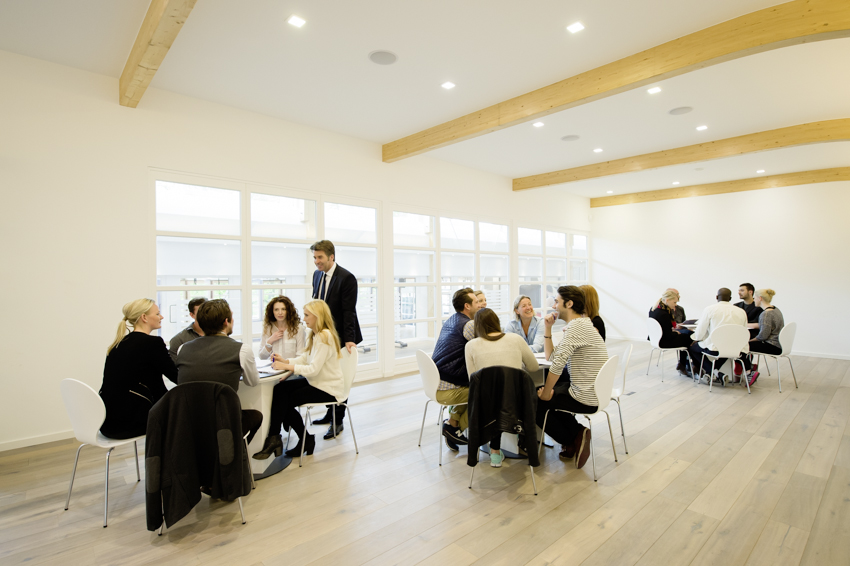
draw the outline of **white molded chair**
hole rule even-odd
[[[620,397],[625,393],[625,388],[626,376],[630,359],[633,350],[633,346],[631,343],[626,350],[624,356],[625,361],[621,383],[613,388],[611,395],[611,400],[617,404],[619,416],[621,424],[621,433],[623,438],[625,453],[628,454],[622,414],[620,403]],[[609,405],[604,410],[607,416],[607,408],[611,406],[609,401]],[[609,428],[610,426],[610,419],[609,421]]]
[[[314,407],[324,407],[328,405],[332,405],[332,430],[336,433],[336,423],[335,410],[336,406],[345,406],[348,410],[349,424],[355,446],[356,454],[360,454],[353,425],[350,406],[343,401],[338,401],[334,403],[326,402],[306,403],[300,406],[306,409],[304,432],[301,441],[301,452],[299,462],[299,467],[303,466],[303,458],[307,432],[307,422],[312,422],[310,414],[310,409]],[[342,357],[340,360],[341,369],[344,380],[344,392],[343,399],[348,400],[356,373],[359,355],[356,347],[351,354],[344,346],[341,350]],[[287,447],[291,434],[291,428],[287,438]]]
[[[761,356],[772,358],[776,361],[779,381],[779,390],[781,394],[781,371],[779,367],[779,358],[786,358],[789,362],[795,383],[795,387],[798,387],[797,381],[792,362],[790,357],[793,345],[795,339],[797,326],[795,322],[791,322],[783,327],[779,335],[779,341],[782,350],[780,354],[772,354],[753,352],[753,355],[757,356],[760,361]],[[769,366],[765,361],[765,366],[768,370],[768,375],[770,375]]]
[[[420,433],[419,444],[420,448],[428,406],[432,401],[440,405],[440,411],[438,419],[438,423],[441,428],[440,435],[440,443],[442,443],[442,426],[444,410],[447,406],[464,405],[468,403],[455,403],[451,405],[442,405],[436,398],[437,389],[440,382],[440,378],[438,369],[429,354],[421,350],[417,350],[416,356],[424,391],[429,400],[426,401]],[[442,461],[442,448],[439,449],[439,464],[441,467]]]
[[[703,360],[707,357],[711,360],[712,364],[711,374],[709,376],[709,392],[711,391],[716,360],[722,358],[727,359],[734,370],[734,362],[740,360],[742,356],[742,350],[746,347],[750,337],[749,331],[746,327],[732,324],[719,326],[711,332],[709,340],[714,346],[718,354],[715,356],[705,353],[703,354],[698,371],[702,372]],[[744,375],[741,380],[746,384],[749,393],[751,393],[748,381]],[[698,380],[699,373],[692,368],[694,376],[694,381]],[[725,377],[722,385],[725,385]]]
[[[60,387],[63,400],[76,438],[82,443],[77,450],[66,502],[64,509],[68,510],[77,466],[81,450],[86,444],[107,449],[105,469],[104,508],[104,516],[103,527],[107,528],[109,469],[110,456],[114,448],[130,443],[134,444],[136,462],[137,482],[140,478],[137,442],[145,438],[144,435],[126,439],[112,439],[104,436],[99,430],[105,420],[106,412],[105,406],[99,394],[88,385],[78,380],[68,378],[61,381]]]
[[[659,343],[662,337],[663,333],[662,329],[658,321],[653,318],[647,318],[647,326],[649,338],[649,342],[652,348],[650,354],[647,371],[648,376],[652,357],[655,350],[659,350],[659,358],[658,363],[661,367],[661,379],[663,383],[664,374],[663,355],[665,351],[676,351],[687,350],[687,347],[665,348],[660,347]]]
[[[547,411],[544,417],[543,431],[545,434],[545,428],[549,412],[553,410],[575,415],[582,415],[588,420],[588,428],[591,428],[591,421],[590,416],[597,413],[602,412],[606,414],[615,462],[618,462],[616,452],[609,414],[604,410],[610,402],[603,406],[603,400],[612,398],[613,388],[619,356],[613,356],[605,363],[598,373],[594,385],[594,391],[597,398],[600,402],[600,406],[592,413],[576,413],[560,409],[552,409]],[[592,436],[591,435],[590,448],[594,474],[594,481],[598,481],[595,462],[595,455]],[[542,450],[542,435],[539,445],[539,451]]]

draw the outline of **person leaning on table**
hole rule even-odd
[[[273,369],[293,372],[274,387],[268,436],[262,450],[254,455],[254,459],[267,459],[272,452],[278,457],[282,452],[281,425],[287,430],[292,429],[298,436],[298,444],[285,452],[287,456],[294,457],[301,454],[304,424],[297,407],[306,403],[332,403],[344,401],[345,387],[340,361],[341,357],[341,345],[330,310],[323,300],[312,300],[304,306],[304,320],[307,327],[311,330],[303,353],[296,358],[279,360],[275,357],[273,363]],[[307,433],[304,448],[304,455],[312,455],[315,445],[315,437]]]
[[[106,416],[100,430],[107,438],[124,439],[145,435],[149,410],[166,392],[163,375],[176,382],[178,372],[162,338],[149,335],[152,331],[160,328],[163,318],[157,305],[151,299],[139,299],[124,305],[122,319],[118,326],[116,337],[108,348],[100,394],[106,409]]]
[[[552,342],[552,328],[556,318],[555,313],[551,313],[544,318],[545,332],[544,351],[547,359],[553,359],[544,387],[538,390],[537,424],[542,427],[547,410],[552,410],[547,419],[545,432],[562,445],[562,452],[558,455],[563,459],[575,459],[576,467],[582,468],[590,455],[591,430],[579,424],[573,415],[554,411],[560,409],[582,413],[594,413],[599,404],[594,388],[597,375],[608,359],[607,349],[601,336],[589,318],[585,317],[585,296],[577,286],[563,286],[558,289],[555,306],[558,316],[567,322],[563,338],[555,349]],[[557,384],[563,373],[566,379]]]
[[[276,354],[276,358],[283,359],[293,358],[304,350],[306,338],[306,333],[301,323],[300,317],[293,303],[288,297],[281,295],[270,300],[266,307],[263,322],[263,330],[258,356],[262,359],[268,359],[272,354]]]
[[[759,327],[757,336],[750,340],[749,347],[751,353],[764,353],[774,355],[781,355],[782,349],[779,339],[780,332],[784,327],[784,318],[779,309],[772,305],[772,299],[775,295],[775,291],[771,289],[760,289],[754,292],[754,302],[756,306],[762,309],[758,319]],[[753,385],[760,374],[748,358],[744,358],[744,362],[747,366],[749,384]]]
[[[507,325],[503,329],[505,333],[515,334],[521,337],[531,349],[534,353],[543,352],[544,348],[544,324],[535,316],[535,312],[530,297],[523,295],[518,295],[513,304],[514,320],[509,321]]]

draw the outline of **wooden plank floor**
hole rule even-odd
[[[62,510],[77,442],[65,441],[0,453],[0,564],[84,565],[93,564],[314,565],[562,565],[805,564],[850,564],[850,361],[794,357],[800,389],[795,389],[787,361],[783,362],[783,394],[778,391],[775,367],[760,377],[750,396],[741,386],[709,389],[674,374],[671,362],[664,384],[655,365],[647,376],[648,346],[638,344],[630,366],[623,406],[629,452],[625,455],[616,415],[612,414],[619,462],[615,463],[604,417],[593,419],[599,482],[593,483],[591,462],[579,471],[548,448],[536,473],[539,495],[535,497],[526,464],[509,460],[502,469],[478,466],[471,491],[465,449],[451,454],[440,441],[436,409],[430,408],[421,449],[417,444],[424,400],[418,375],[356,386],[351,395],[360,454],[355,456],[349,425],[338,441],[319,441],[315,455],[264,481],[244,501],[248,524],[240,525],[238,505],[206,499],[161,538],[145,530],[144,483],[136,483],[132,446],[113,452],[110,488],[109,528],[102,529],[104,450],[84,447],[69,511]],[[611,355],[623,352],[623,342],[608,344]],[[437,467],[438,449],[443,450],[443,467]]]

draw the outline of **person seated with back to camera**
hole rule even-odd
[[[432,354],[432,358],[441,378],[436,393],[436,399],[438,403],[449,406],[449,417],[442,425],[442,431],[447,447],[453,451],[459,451],[458,445],[465,445],[469,443],[463,431],[468,428],[467,406],[469,390],[469,382],[464,351],[468,341],[474,338],[474,324],[472,318],[478,310],[478,302],[471,288],[463,288],[455,292],[451,301],[456,313],[444,322]],[[454,403],[464,403],[459,406]]]
[[[708,358],[703,358],[704,353],[713,356],[718,354],[714,345],[711,341],[711,334],[716,328],[726,325],[737,325],[747,328],[747,317],[745,311],[731,304],[731,290],[727,288],[720,288],[716,296],[717,302],[705,308],[700,316],[697,326],[691,337],[694,341],[690,346],[688,351],[693,365],[699,373],[708,375],[708,379],[723,383],[726,376],[718,370],[716,376],[709,375],[712,365]],[[727,360],[722,358],[716,360],[715,367],[720,369]],[[749,353],[749,346],[745,345],[741,353]]]
[[[310,332],[308,336],[304,352],[295,358],[279,360],[276,355],[272,356],[274,369],[292,372],[281,380],[274,388],[270,418],[270,428],[263,449],[254,455],[254,459],[267,459],[272,452],[278,457],[282,452],[281,426],[296,433],[298,437],[298,445],[285,451],[287,456],[294,457],[301,454],[305,426],[297,407],[307,403],[332,403],[345,401],[345,386],[341,366],[341,345],[330,309],[323,300],[315,299],[304,305],[304,321]],[[315,447],[315,437],[308,433],[304,442],[304,455],[312,455]]]
[[[593,286],[588,284],[579,286],[585,297],[585,316],[590,319],[592,323],[604,341],[606,340],[606,334],[604,322],[599,313],[599,299],[598,294]]]
[[[658,301],[649,311],[649,317],[657,321],[662,331],[662,335],[658,345],[662,348],[670,348],[689,347],[693,342],[688,334],[679,333],[679,326],[675,319],[675,314],[679,296],[673,289],[667,289]],[[689,366],[687,350],[679,350],[677,372],[686,377],[693,377]]]
[[[544,319],[545,331],[545,354],[547,359],[552,358],[552,364],[544,386],[538,390],[537,425],[543,427],[547,410],[552,410],[548,417],[545,432],[562,445],[561,459],[575,459],[577,468],[582,468],[590,455],[591,431],[579,423],[572,414],[553,411],[559,409],[582,413],[594,413],[599,405],[595,390],[596,377],[608,359],[607,346],[589,318],[582,316],[586,313],[584,293],[577,286],[560,286],[555,304],[556,312],[548,314]],[[557,348],[553,347],[551,332],[557,317],[565,320],[564,335]]]
[[[225,299],[214,299],[203,303],[197,311],[196,319],[204,335],[184,344],[179,349],[177,359],[178,374],[177,379],[178,384],[199,381],[205,381],[225,384],[235,391],[239,391],[240,375],[247,386],[253,387],[259,384],[259,376],[253,351],[251,344],[239,342],[231,338],[234,324],[232,311]],[[263,416],[259,410],[243,409],[241,413],[242,433],[247,435],[249,444],[262,424]]]
[[[749,341],[749,349],[751,353],[764,353],[779,356],[782,352],[782,347],[779,341],[779,335],[784,326],[784,318],[780,310],[772,305],[772,300],[775,295],[775,291],[771,289],[760,289],[754,292],[754,304],[762,310],[759,316],[759,327],[758,334]],[[747,367],[749,384],[752,387],[759,375],[756,365],[751,363],[751,359],[745,357],[744,362]]]
[[[263,330],[258,356],[262,359],[268,359],[273,353],[277,359],[287,359],[292,358],[304,351],[306,339],[306,333],[302,324],[297,310],[291,300],[283,294],[270,300],[266,307],[263,320]]]
[[[529,297],[524,295],[518,295],[514,301],[513,306],[514,319],[508,322],[502,330],[506,333],[516,334],[521,337],[531,349],[533,353],[543,352],[544,348],[544,325],[535,315],[535,310]]]
[[[193,320],[192,324],[171,338],[169,345],[169,354],[176,365],[177,362],[177,353],[182,345],[204,335],[203,331],[200,327],[197,321],[197,314],[200,307],[207,299],[201,297],[197,297],[190,300],[187,305],[190,316]]]
[[[501,366],[519,369],[525,368],[529,372],[537,371],[539,366],[534,354],[524,339],[517,335],[502,332],[498,316],[490,308],[482,308],[474,316],[474,326],[475,338],[467,342],[464,350],[467,372],[470,377],[477,371],[488,367]],[[501,467],[504,456],[500,449],[501,432],[490,440],[490,458],[492,467]]]
[[[139,299],[123,305],[123,317],[118,326],[116,337],[107,350],[102,386],[99,392],[106,409],[105,419],[100,429],[104,436],[116,439],[123,439],[146,435],[148,411],[167,392],[163,379],[163,374],[173,381],[177,381],[177,369],[161,337],[150,334],[160,328],[163,317],[157,305],[150,299]]]

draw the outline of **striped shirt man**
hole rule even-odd
[[[568,323],[564,329],[564,336],[553,353],[550,373],[562,376],[565,366],[569,372],[570,380],[569,394],[575,399],[584,405],[593,406],[599,406],[599,401],[595,395],[594,386],[597,374],[608,359],[607,349],[605,343],[589,318],[583,317],[574,319]]]

